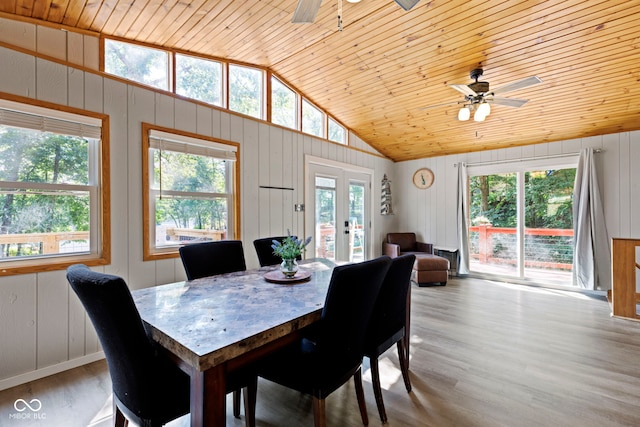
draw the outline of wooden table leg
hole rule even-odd
[[[209,369],[203,372],[192,370],[191,377],[191,388],[190,405],[191,427],[205,427],[224,426],[226,423],[226,388],[224,366],[220,365]]]

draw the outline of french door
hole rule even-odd
[[[307,187],[306,196],[305,235],[313,237],[313,253],[308,255],[339,261],[357,262],[366,259],[369,251],[370,221],[371,202],[370,193],[371,174],[362,171],[350,169],[350,165],[330,165],[307,162]]]

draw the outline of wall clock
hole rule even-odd
[[[416,171],[413,176],[413,182],[415,186],[421,189],[425,189],[431,187],[434,181],[434,175],[432,171],[428,168],[421,168]]]

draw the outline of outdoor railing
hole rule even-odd
[[[37,233],[0,234],[0,246],[2,249],[0,257],[9,257],[17,255],[40,255],[57,254],[67,252],[61,247],[61,243],[80,242],[80,245],[87,246],[89,238],[89,231],[77,231],[71,232]]]
[[[573,262],[573,229],[551,229],[525,228],[525,267],[561,270],[571,270]],[[517,237],[517,228],[495,227],[489,225],[469,226],[470,257],[484,264],[516,264],[517,254],[516,249]]]

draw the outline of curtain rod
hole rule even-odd
[[[554,155],[550,155],[534,157],[523,158],[517,159],[507,159],[503,160],[489,161],[472,163],[468,163],[462,162],[469,166],[477,166],[498,164],[519,162],[535,160],[542,160],[547,159],[569,157],[577,156],[581,153],[577,152],[572,153],[566,153]],[[595,153],[600,153],[605,151],[596,147],[593,151]],[[457,168],[457,163],[453,165]]]

